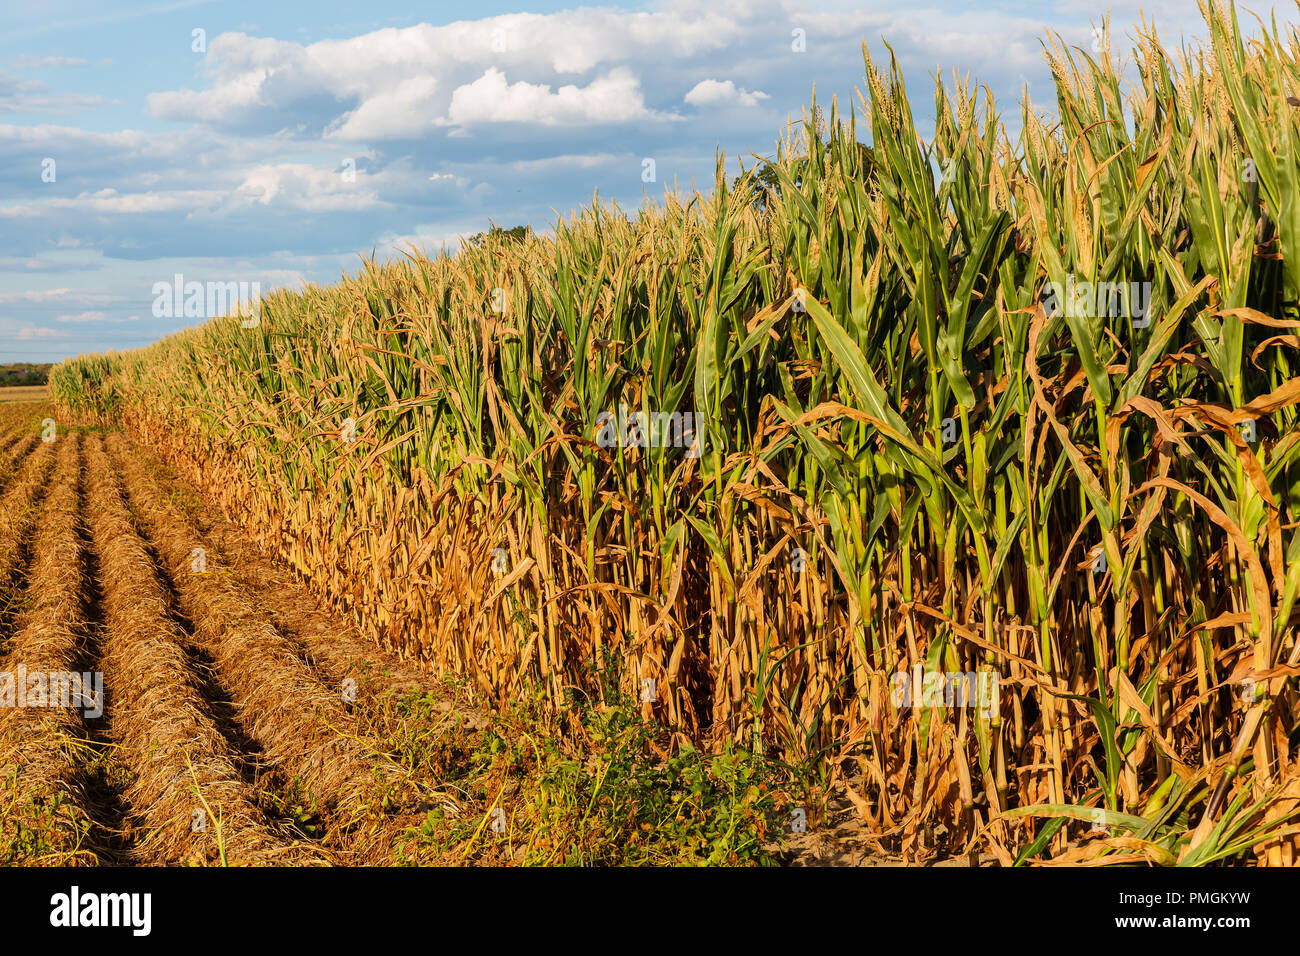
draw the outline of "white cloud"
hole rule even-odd
[[[268,76],[266,70],[234,76],[206,91],[180,90],[149,94],[146,99],[151,111],[158,118],[192,121],[228,122],[242,114],[246,114],[268,104],[262,97],[262,87]]]
[[[508,164],[511,172],[525,176],[549,175],[571,169],[589,169],[611,165],[621,159],[630,163],[639,171],[641,159],[630,154],[620,157],[610,153],[601,153],[593,154],[571,154],[528,160],[520,160]]]
[[[45,327],[23,326],[16,330],[12,335],[17,341],[30,341],[51,338],[68,338],[68,332]]]
[[[52,93],[47,91],[42,83],[21,83],[8,87],[13,92],[0,92],[0,109],[0,113],[39,113],[54,115],[81,112],[106,106],[112,102],[103,96],[94,94]]]
[[[41,217],[57,210],[102,214],[138,214],[183,211],[188,212],[195,209],[216,204],[224,195],[218,191],[187,190],[164,193],[140,193],[115,196],[114,190],[108,189],[92,194],[82,194],[75,198],[54,198],[0,207],[0,218],[28,218]]]
[[[88,311],[73,315],[61,315],[57,317],[56,321],[67,323],[78,323],[102,321],[105,317],[105,313],[97,311]]]
[[[618,68],[594,80],[587,86],[565,85],[552,93],[550,86],[525,82],[509,83],[504,73],[492,66],[478,80],[454,90],[448,113],[449,122],[462,126],[486,123],[534,123],[547,126],[629,122],[655,118],[671,118],[646,108],[638,79],[629,69]]]
[[[58,150],[66,153],[76,149],[88,149],[99,151],[114,149],[138,149],[145,146],[149,141],[145,134],[134,130],[123,130],[107,133],[103,133],[66,126],[52,124],[30,125],[0,124],[0,144],[18,149],[29,150],[42,150],[49,154]]]
[[[733,105],[748,107],[756,106],[763,100],[770,99],[769,94],[761,91],[749,91],[739,87],[731,80],[722,81],[707,79],[698,83],[685,95],[684,100],[687,104],[700,107],[715,107]]]
[[[58,288],[47,290],[27,290],[20,292],[0,293],[0,305],[57,303],[86,305],[106,303],[112,301],[112,297],[102,293],[89,292],[67,288]]]
[[[274,204],[310,211],[355,211],[375,208],[384,205],[379,199],[369,178],[362,170],[353,170],[351,179],[346,179],[342,172],[300,163],[293,164],[259,165],[246,172],[240,185],[223,206],[225,210],[256,205],[267,206]]]
[[[21,292],[0,294],[0,304],[35,303],[39,303],[57,299],[70,293],[72,290],[64,288],[51,290],[30,290]]]
[[[380,239],[376,245],[377,254],[381,256],[392,256],[410,252],[413,248],[422,252],[445,251],[453,252],[460,247],[464,240],[475,233],[475,231],[443,233],[419,230],[413,233],[401,235],[388,235]]]
[[[548,14],[510,14],[437,26],[426,23],[404,28],[386,28],[352,38],[306,44],[228,33],[211,38],[203,67],[211,81],[209,89],[160,91],[147,96],[150,111],[157,118],[238,128],[266,125],[291,130],[302,124],[340,140],[376,140],[419,136],[430,131],[436,121],[469,122],[484,114],[472,98],[482,90],[501,88],[493,72],[508,72],[515,80],[506,109],[538,97],[535,85],[549,92],[556,78],[585,74],[605,66],[608,75],[587,87],[559,87],[539,122],[558,125],[576,113],[581,122],[616,122],[603,118],[627,102],[645,109],[639,98],[626,100],[625,77],[609,75],[638,63],[657,64],[714,54],[742,38],[745,11],[707,12],[636,12],[589,7]],[[307,103],[321,121],[315,125],[294,108]],[[461,120],[450,114],[455,95],[466,88],[458,108]],[[471,97],[472,115],[465,120],[466,97]],[[611,97],[611,111],[601,109],[603,97]],[[319,115],[333,106],[333,115]]]
[[[437,79],[430,76],[417,76],[399,82],[390,90],[379,92],[365,100],[358,108],[350,112],[334,127],[327,131],[326,138],[355,141],[361,141],[394,138],[417,138],[430,132],[438,125],[439,105],[434,98],[438,85]]]

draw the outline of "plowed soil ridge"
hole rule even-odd
[[[458,813],[456,801],[393,757],[383,730],[384,701],[411,694],[446,696],[447,719],[481,727],[482,716],[454,702],[448,687],[371,647],[215,515],[176,508],[178,497],[189,493],[150,454],[117,434],[64,427],[48,442],[15,414],[0,413],[0,863],[35,865],[316,865],[394,863],[394,841],[435,807]],[[73,681],[76,690],[40,699],[27,691],[28,674],[49,689]]]

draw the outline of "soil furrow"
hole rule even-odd
[[[99,441],[90,448],[90,526],[102,573],[105,629],[104,650],[106,670],[114,688],[110,715],[113,736],[125,762],[136,775],[125,795],[143,829],[137,852],[150,863],[302,864],[328,862],[320,850],[273,827],[233,760],[228,745],[198,687],[185,650],[186,637],[169,612],[169,601],[142,540],[137,536],[118,481]]]
[[[33,441],[20,461],[15,461],[10,471],[5,475],[0,500],[0,569],[4,569],[6,561],[12,561],[15,552],[29,535],[35,512],[45,492],[48,478],[54,462],[53,445],[43,442],[37,447]]]
[[[4,443],[4,450],[0,454],[0,485],[6,484],[11,477],[14,469],[28,456],[39,440],[36,436],[30,434],[24,435],[17,433],[7,437]]]
[[[97,719],[86,722],[87,739],[97,757],[86,761],[78,768],[78,775],[87,796],[88,808],[99,822],[109,842],[100,858],[110,858],[122,865],[135,865],[139,863],[132,840],[129,810],[123,794],[130,777],[116,759],[116,750],[112,743],[108,710],[106,705],[103,714]],[[102,654],[103,621],[102,582],[98,560],[87,524],[87,473],[83,437],[81,466],[78,477],[78,519],[77,530],[83,564],[82,571],[85,588],[83,596],[87,626],[76,665],[80,672],[103,673]],[[105,706],[109,689],[105,683]]]
[[[372,741],[365,738],[354,716],[348,713],[339,690],[323,684],[260,610],[244,597],[228,571],[214,566],[205,554],[206,566],[196,564],[199,541],[116,435],[108,443],[149,536],[172,576],[185,612],[195,624],[195,640],[210,653],[251,735],[262,745],[269,758],[300,783],[333,822],[335,838],[351,852],[365,858],[386,852],[385,839],[395,821],[384,820],[384,809],[398,806],[411,815],[424,810],[430,801],[450,805],[450,799],[440,794],[423,794],[410,774],[387,758]]]
[[[184,612],[174,580],[138,520],[132,515],[133,527],[153,566],[168,601],[170,613],[187,637],[185,648],[190,675],[231,748],[232,755],[243,779],[257,794],[259,806],[274,820],[283,825],[314,827],[312,811],[303,805],[311,802],[298,793],[299,788],[266,755],[260,743],[252,737],[241,718],[232,693],[222,682],[215,662],[209,654],[193,641],[194,626]]]
[[[11,629],[9,625],[20,608],[24,593],[20,580],[23,569],[30,564],[32,557],[32,535],[37,513],[48,490],[48,479],[55,460],[51,444],[42,443],[38,449],[24,460],[14,479],[6,488],[0,500],[0,650]]]
[[[211,508],[175,510],[211,561],[231,569],[239,587],[251,603],[267,612],[273,626],[295,645],[295,649],[329,686],[342,686],[348,679],[355,681],[355,706],[369,725],[382,724],[393,699],[415,693],[438,699],[441,708],[473,731],[488,726],[488,715],[456,697],[455,689],[437,678],[405,664],[392,653],[371,643],[331,612],[322,607],[317,596],[271,558],[256,548],[242,531]],[[148,479],[172,501],[198,495],[167,472],[152,452],[123,437],[122,442],[131,447],[132,459],[148,463]]]
[[[19,616],[0,679],[0,798],[4,804],[0,819],[0,860],[11,863],[81,865],[114,862],[108,849],[113,842],[87,809],[90,802],[82,783],[81,766],[96,759],[96,752],[87,739],[86,723],[103,714],[103,680],[81,672],[78,666],[86,633],[85,584],[79,528],[80,455],[77,437],[66,437],[58,444],[58,465],[36,533],[28,579],[30,606]]]

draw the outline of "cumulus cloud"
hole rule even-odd
[[[762,100],[770,99],[769,94],[761,91],[749,91],[739,87],[731,80],[722,81],[707,79],[699,82],[685,95],[684,100],[687,104],[700,107],[714,107],[736,105],[747,107],[757,106]]]
[[[224,209],[253,205],[268,206],[272,204],[309,211],[356,211],[376,208],[383,205],[365,172],[352,170],[350,177],[338,171],[300,163],[260,165],[248,170],[239,186],[223,205]]]
[[[549,85],[520,82],[510,84],[503,72],[494,67],[488,69],[479,79],[454,91],[448,113],[448,122],[463,126],[485,123],[534,123],[546,126],[629,122],[650,119],[672,119],[670,115],[647,109],[638,79],[629,69],[618,68],[594,80],[585,87],[566,85],[553,92]]]
[[[464,240],[475,233],[470,231],[462,232],[440,232],[424,229],[418,229],[411,233],[399,235],[388,234],[380,238],[376,246],[376,254],[383,256],[395,256],[415,250],[454,252],[463,244]]]
[[[101,107],[110,103],[109,99],[97,94],[61,93],[50,92],[45,84],[34,81],[18,81],[0,76],[0,113],[41,113],[49,115],[58,115],[82,112]]]
[[[439,123],[439,105],[435,99],[438,83],[434,76],[416,76],[398,82],[391,90],[381,91],[363,101],[356,109],[351,111],[327,131],[327,138],[355,141],[383,140],[393,138],[416,138],[431,132]]]
[[[65,331],[47,327],[29,326],[21,327],[11,333],[13,338],[19,341],[35,341],[45,339],[52,339],[67,338],[69,333]]]
[[[556,172],[589,169],[611,165],[617,161],[629,162],[633,160],[630,154],[620,157],[610,153],[603,152],[592,154],[568,154],[528,160],[518,160],[509,164],[509,168],[513,173],[524,176],[534,176],[551,174]],[[640,169],[640,158],[636,157],[634,161],[636,168]]]
[[[706,9],[676,0],[662,0],[648,11],[588,6],[544,14],[506,14],[439,25],[424,23],[306,44],[237,32],[212,37],[201,67],[205,87],[158,91],[147,98],[153,116],[243,134],[278,133],[299,139],[376,143],[464,138],[470,131],[506,125],[551,130],[585,126],[621,127],[667,116],[682,101],[702,112],[717,108],[766,106],[797,114],[815,83],[848,94],[861,79],[861,40],[882,54],[879,37],[888,37],[914,82],[935,66],[967,69],[999,91],[1018,92],[1021,73],[1042,68],[1039,41],[1049,23],[1045,18],[965,9],[944,1],[927,8],[866,9],[850,0],[829,0],[813,5],[785,0],[717,0]],[[1091,41],[1087,12],[1067,16],[1057,11],[1051,20],[1069,43]],[[805,32],[806,55],[795,54],[789,42],[792,25]]]
[[[510,14],[437,26],[428,24],[384,29],[342,40],[326,40],[306,45],[238,33],[222,34],[211,40],[204,64],[209,88],[159,91],[146,98],[153,116],[163,119],[206,123],[223,129],[288,131],[352,141],[377,141],[422,136],[438,125],[465,125],[475,122],[534,122],[545,127],[570,123],[633,122],[648,116],[632,65],[711,56],[741,38],[744,31],[738,11],[680,13],[676,11],[632,12],[606,8],[585,8],[548,14]],[[483,110],[482,95],[501,90],[508,99],[499,109]],[[555,83],[560,77],[586,74],[602,70],[589,84]],[[540,114],[528,115],[519,106],[537,101],[544,105]],[[483,118],[506,114],[510,119]]]
[[[217,191],[188,190],[164,193],[138,193],[119,195],[110,187],[91,194],[83,194],[73,198],[53,198],[0,207],[0,218],[38,218],[60,210],[101,214],[135,214],[187,211],[218,203],[224,194]]]
[[[0,293],[0,305],[35,304],[57,303],[63,305],[77,304],[84,305],[103,303],[111,300],[111,296],[101,293],[65,288],[57,288],[48,290],[28,290],[10,293]]]
[[[123,130],[105,133],[56,124],[21,125],[0,123],[0,155],[11,155],[25,151],[61,152],[66,154],[74,150],[100,151],[107,150],[138,149],[149,142],[149,138],[139,131]]]

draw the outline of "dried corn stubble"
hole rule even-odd
[[[296,655],[304,658],[327,685],[340,688],[350,681],[354,706],[372,720],[379,716],[383,699],[415,694],[441,699],[450,717],[474,731],[487,725],[488,716],[468,702],[455,699],[456,691],[445,683],[397,659],[390,651],[365,640],[351,627],[319,606],[318,599],[288,573],[255,547],[239,529],[213,512],[178,506],[172,513],[185,520],[195,543],[219,567],[226,569],[249,604],[269,614],[273,626],[290,641]],[[124,453],[146,465],[140,475],[159,496],[171,503],[187,493],[183,486],[159,472],[150,450],[115,435],[111,441]]]
[[[3,494],[0,498],[0,576],[0,587],[6,590],[13,585],[12,578],[34,525],[36,512],[48,486],[48,480],[55,457],[50,445],[42,444],[20,461],[3,489]]]
[[[442,794],[428,791],[365,738],[343,704],[341,690],[323,685],[260,611],[249,603],[225,571],[209,563],[204,572],[194,572],[195,537],[141,473],[139,463],[122,459],[119,445],[109,437],[133,500],[141,506],[151,539],[171,573],[182,606],[194,624],[196,641],[213,657],[219,678],[227,685],[249,735],[262,746],[269,761],[304,788],[327,813],[333,836],[347,851],[367,860],[385,860],[392,834],[410,823],[409,819],[385,820],[385,812],[417,814],[435,804],[454,808],[454,801]]]
[[[87,592],[79,527],[80,450],[74,436],[60,443],[51,487],[40,514],[32,547],[35,558],[28,571],[26,585],[27,607],[17,619],[0,674],[8,684],[6,698],[0,706],[0,850],[7,862],[55,865],[92,865],[112,861],[109,839],[89,813],[90,801],[78,769],[95,756],[88,741],[82,707],[102,713],[102,702],[85,699],[95,688],[67,680],[66,700],[53,699],[61,677],[80,674],[87,633],[85,600]]]
[[[302,837],[273,829],[233,760],[230,747],[193,679],[193,664],[185,650],[185,636],[171,615],[168,598],[145,546],[136,533],[101,445],[97,439],[90,451],[91,480],[90,521],[104,584],[104,659],[114,691],[110,713],[112,735],[133,776],[125,796],[140,823],[137,854],[150,863],[297,864],[326,862],[327,857],[316,848],[302,846]]]

